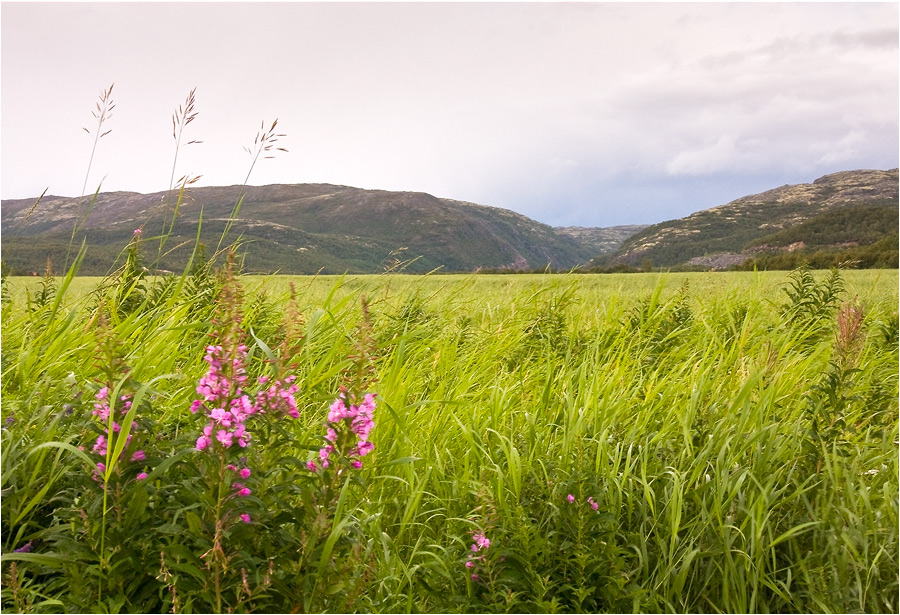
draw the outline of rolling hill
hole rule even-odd
[[[584,263],[598,253],[597,246],[508,210],[437,197],[417,192],[392,192],[322,184],[248,186],[227,241],[242,235],[246,251],[245,270],[253,272],[310,273],[370,273],[382,271],[393,263],[415,259],[406,271],[471,271],[481,268],[522,270],[549,267],[566,270]],[[84,216],[82,230],[90,247],[81,273],[105,274],[136,228],[143,227],[147,260],[155,263],[159,244],[152,237],[162,235],[164,214],[170,220],[175,198],[164,192],[146,195],[126,192],[100,193],[88,212],[89,198],[44,197],[35,208],[33,199],[2,201],[3,261],[13,271],[41,271],[49,255],[54,263],[63,263],[76,221]],[[198,234],[211,251],[216,247],[241,193],[240,186],[189,188],[164,251],[182,245],[159,258],[158,269],[177,270],[184,266],[193,240]],[[610,250],[625,238],[614,232]]]
[[[879,241],[890,243],[898,229],[898,169],[845,171],[824,176],[809,184],[788,185],[737,199],[721,206],[696,212],[687,217],[650,226],[626,239],[614,255],[593,262],[608,266],[619,264],[635,266],[649,261],[655,266],[694,265],[715,268],[737,265],[766,252],[831,249],[835,251],[873,244]]]

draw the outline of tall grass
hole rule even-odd
[[[748,612],[779,611],[896,612],[898,551],[896,278],[871,272],[844,272],[841,279],[861,300],[863,338],[838,375],[838,308],[851,298],[844,290],[830,306],[805,307],[790,293],[799,277],[729,274],[702,276],[365,277],[292,281],[305,324],[292,352],[300,418],[290,424],[269,423],[245,454],[261,470],[252,498],[254,523],[232,528],[222,607],[235,610],[595,612],[599,611]],[[61,281],[54,300],[38,305],[13,287],[3,314],[3,511],[4,607],[38,612],[87,609],[188,612],[213,608],[203,558],[203,499],[196,495],[195,429],[189,409],[218,295],[191,292],[201,281],[187,276],[158,297],[151,291],[127,314],[114,309],[121,294],[73,292],[71,279]],[[135,382],[150,383],[151,478],[133,513],[106,535],[107,565],[91,542],[99,510],[88,506],[98,491],[77,448],[91,443],[89,396],[103,378],[96,356],[96,310],[104,302]],[[353,351],[362,295],[368,296],[377,351],[376,372],[379,397],[372,461],[341,489],[327,518],[299,485],[310,476],[303,466],[321,445],[322,423]],[[265,373],[265,348],[276,348],[290,295],[285,279],[245,279],[244,325],[259,340],[250,345],[251,372]],[[466,565],[475,532],[491,539],[474,581]],[[827,275],[805,281],[824,293]],[[29,543],[31,553],[11,553]]]

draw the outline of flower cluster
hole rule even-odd
[[[478,564],[484,560],[485,554],[475,555],[482,551],[487,551],[491,544],[490,540],[482,533],[474,533],[472,538],[473,542],[470,548],[471,551],[465,564],[466,568],[470,570],[475,569]],[[472,581],[478,581],[480,577],[477,573],[472,572],[470,576]]]
[[[192,413],[196,413],[202,408],[207,410],[210,421],[204,428],[196,443],[197,450],[204,450],[214,441],[219,441],[226,449],[236,443],[243,448],[249,443],[250,437],[243,422],[256,411],[249,398],[242,390],[242,385],[246,382],[247,378],[243,365],[247,349],[245,345],[239,345],[232,357],[227,357],[221,345],[209,345],[204,359],[209,365],[209,370],[200,380],[195,390],[202,397],[194,401],[190,409]]]
[[[205,408],[209,419],[196,443],[196,449],[202,451],[217,441],[226,449],[236,444],[243,449],[249,444],[251,437],[244,422],[253,415],[265,413],[267,409],[280,411],[294,418],[299,416],[294,395],[299,389],[293,383],[295,376],[289,376],[282,380],[275,379],[267,390],[258,392],[254,401],[242,389],[248,378],[243,364],[247,354],[247,347],[240,343],[233,352],[227,354],[221,345],[208,345],[205,360],[209,365],[209,370],[199,381],[196,390],[200,398],[193,402],[190,409],[193,414]],[[268,383],[268,378],[260,377],[259,384]]]
[[[266,409],[276,411],[280,411],[292,418],[299,418],[299,413],[294,395],[299,391],[298,387],[294,384],[295,376],[290,375],[282,379],[275,379],[266,390],[258,392],[256,398],[256,406],[259,412],[264,413]],[[264,376],[257,379],[261,385],[269,382],[269,378]]]
[[[329,467],[331,455],[336,453],[350,460],[350,466],[357,470],[363,466],[362,458],[374,449],[374,444],[367,439],[375,424],[373,418],[375,407],[375,394],[367,393],[360,404],[349,404],[344,393],[330,405],[326,425],[327,429],[325,438],[329,443],[320,449],[317,460],[310,460],[307,465],[308,469],[314,472]]]
[[[95,396],[96,401],[92,414],[108,425],[112,414],[112,427],[113,433],[121,432],[121,427],[115,420],[115,410],[109,405],[110,388],[104,385]],[[98,436],[92,448],[92,452],[104,458],[108,456],[109,434],[109,427],[103,430],[105,435]],[[127,413],[133,404],[129,395],[120,395],[123,413]],[[143,450],[137,450],[131,454],[130,461],[144,461],[146,456]],[[94,476],[94,480],[100,480],[100,473],[106,472],[106,465],[102,462],[98,462]],[[133,434],[129,433],[126,438],[126,444],[120,455],[120,459],[124,456],[132,441]],[[142,480],[148,476],[144,471],[137,475],[137,480]],[[131,429],[135,429],[139,426],[134,422]]]

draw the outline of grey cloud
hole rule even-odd
[[[839,31],[828,36],[829,42],[836,47],[843,50],[862,48],[881,50],[897,49],[900,32],[897,28],[887,28],[883,29],[849,32]]]

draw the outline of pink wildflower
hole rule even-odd
[[[476,569],[477,562],[482,562],[485,558],[485,554],[477,555],[477,556],[472,553],[477,553],[482,550],[486,551],[490,546],[491,542],[482,532],[473,533],[472,539],[473,543],[470,547],[471,553],[469,554],[468,559],[465,565],[468,569]],[[478,580],[478,574],[472,574],[471,576],[472,580]]]
[[[240,516],[241,520],[245,523],[250,523],[251,519],[250,515],[246,513],[242,513]]]
[[[342,392],[340,396],[330,405],[327,417],[325,440],[329,443],[319,450],[320,465],[310,461],[306,466],[313,471],[317,471],[319,467],[326,468],[329,461],[330,454],[337,451],[341,459],[347,459],[352,469],[361,469],[363,465],[361,458],[374,450],[374,444],[368,441],[368,437],[375,424],[372,416],[375,409],[375,395],[371,393],[365,395],[362,403],[357,405],[347,403],[346,393]],[[351,445],[354,435],[356,442]]]
[[[97,416],[103,421],[107,420],[109,416],[110,410],[109,406],[105,404],[94,404],[95,410],[91,413]]]
[[[102,457],[105,461],[110,452],[110,434],[109,423],[112,422],[111,433],[121,433],[121,427],[117,421],[113,420],[113,410],[106,401],[110,396],[110,390],[108,386],[103,386],[94,397],[100,402],[95,404],[93,414],[99,417],[107,427],[104,431],[104,435],[98,436],[92,448],[92,452]],[[133,406],[128,394],[119,396],[121,405],[117,410],[126,412]],[[146,459],[146,453],[142,450],[137,450],[131,454],[129,461],[142,461]],[[134,434],[128,434],[118,460],[123,461],[125,453],[132,441]],[[97,481],[101,480],[100,474],[94,470],[92,478]],[[103,463],[98,463],[99,472],[105,472],[106,468]],[[138,421],[133,421],[132,426],[132,431],[139,428]],[[79,450],[84,450],[84,447],[79,447]]]
[[[250,434],[246,433],[246,429],[244,424],[240,422],[234,431],[234,436],[238,439],[238,443],[241,448],[247,447],[250,439]]]
[[[481,533],[477,533],[473,535],[473,540],[475,544],[473,546],[477,546],[477,548],[472,550],[487,549],[490,547],[490,540]]]
[[[148,475],[146,472],[142,472],[138,474],[136,478],[137,480],[141,481],[146,479]]]
[[[225,430],[218,430],[216,434],[216,439],[223,444],[226,448],[231,446],[233,438],[233,434]]]
[[[228,412],[221,408],[215,408],[210,411],[210,418],[226,427],[226,428],[231,427],[232,415],[230,412]]]
[[[599,506],[599,504],[598,503],[594,501],[592,497],[588,497],[587,501],[588,503],[594,511],[598,510]]]
[[[572,494],[568,494],[567,497],[567,499],[570,504],[575,502],[575,498]]]
[[[240,476],[244,479],[245,479],[249,478],[251,474],[251,470],[248,468],[242,468],[240,472]]]
[[[102,435],[97,438],[95,445],[92,449],[94,453],[105,456],[107,453],[107,445],[106,438]]]
[[[370,442],[366,441],[360,443],[356,448],[356,453],[360,456],[365,456],[374,449],[374,444]]]
[[[247,354],[247,345],[239,344],[229,350],[220,345],[207,345],[204,361],[210,366],[207,372],[198,382],[196,391],[200,398],[193,401],[190,409],[193,414],[205,409],[208,414],[210,428],[223,427],[216,431],[215,440],[227,449],[236,443],[241,448],[248,446],[252,438],[246,427],[246,420],[257,414],[264,414],[268,410],[281,410],[294,418],[298,417],[294,395],[299,390],[295,385],[284,387],[285,383],[293,382],[294,377],[283,380],[275,380],[267,390],[257,392],[255,402],[241,388],[247,380],[244,364]],[[205,439],[197,450],[202,450],[214,442],[212,435],[204,430]],[[259,377],[258,382],[263,385],[270,382],[269,377]]]

